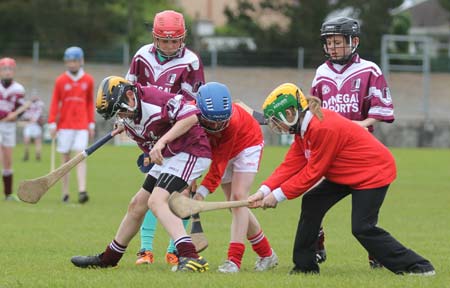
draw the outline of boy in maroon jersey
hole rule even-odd
[[[328,109],[321,109],[320,99],[314,97],[306,98],[298,87],[293,84],[288,83],[281,85],[271,92],[263,104],[264,114],[269,126],[273,132],[295,134],[295,139],[283,161],[263,183],[256,193],[249,197],[249,201],[253,202],[252,207],[275,207],[284,200],[297,198],[307,191],[302,200],[302,208],[295,243],[293,259],[295,265],[290,273],[319,273],[320,269],[316,257],[316,249],[317,235],[324,216],[329,209],[348,195],[352,194],[352,233],[365,249],[389,270],[397,274],[411,274],[427,276],[435,275],[435,270],[430,262],[401,244],[386,231],[377,226],[378,214],[389,186],[396,177],[396,168],[394,158],[388,149],[362,127]],[[311,189],[321,178],[326,178],[312,189]]]
[[[360,24],[354,19],[343,17],[339,17],[324,22],[321,28],[321,39],[327,60],[316,71],[316,75],[312,82],[311,95],[318,97],[322,102],[322,107],[336,112],[372,132],[374,123],[381,122],[392,123],[394,119],[394,110],[389,88],[379,67],[375,63],[360,58],[357,51],[360,41]],[[319,263],[326,261],[326,253],[324,245],[324,232],[322,227],[319,233],[317,257]],[[372,268],[382,267],[375,259],[369,255],[369,263]]]
[[[15,60],[11,58],[6,57],[0,59],[0,120],[0,149],[2,165],[2,176],[4,187],[5,200],[14,201],[19,201],[12,192],[13,182],[13,171],[12,167],[13,155],[13,149],[16,145],[16,116],[11,116],[13,111],[17,110],[20,106],[24,104],[25,89],[22,85],[14,80],[16,64]]]
[[[123,219],[114,239],[101,254],[93,256],[76,256],[72,258],[72,262],[75,266],[83,268],[103,268],[117,266],[129,243],[139,230],[146,213],[150,208],[174,241],[179,256],[177,271],[204,272],[209,269],[208,262],[197,253],[191,238],[186,232],[181,220],[170,211],[168,204],[168,199],[171,193],[179,193],[188,187],[194,179],[198,178],[210,164],[211,154],[209,142],[204,130],[199,126],[197,117],[198,111],[195,105],[187,104],[182,95],[171,94],[152,87],[133,84],[120,77],[111,76],[104,79],[98,89],[96,102],[97,112],[107,119],[117,115],[129,137],[135,141],[142,151],[150,156],[151,161],[155,164],[150,170],[141,188],[132,199],[129,205],[127,213]],[[119,127],[114,133],[123,131]]]
[[[153,23],[152,33],[154,42],[143,46],[137,51],[132,60],[126,79],[133,83],[138,83],[144,86],[152,86],[170,93],[181,94],[188,100],[194,100],[197,90],[201,84],[205,82],[203,66],[200,58],[192,51],[185,46],[186,31],[184,18],[182,14],[172,10],[165,10],[156,14]],[[141,247],[135,264],[150,264],[154,262],[153,246],[153,242],[156,230],[157,220],[149,209],[146,215],[141,228]],[[176,265],[178,261],[173,240],[171,240],[167,248],[165,260],[169,265]],[[187,218],[182,221],[186,227],[189,221]]]

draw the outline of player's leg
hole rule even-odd
[[[384,200],[388,186],[378,188],[363,190],[352,190],[352,233],[367,251],[389,270],[397,274],[415,274],[428,276],[435,274],[434,268],[430,262],[410,249],[406,248],[386,231],[377,226],[379,210]]]
[[[16,200],[17,202],[17,198],[12,194],[13,180],[12,160],[12,156],[13,148],[11,147],[3,146],[2,144],[2,150],[1,148],[2,154],[2,162],[3,168],[2,175],[4,190],[5,200],[11,201],[12,200]]]
[[[1,151],[2,157],[1,156],[3,169],[2,175],[4,187],[5,200],[16,201],[20,200],[14,195],[12,191],[13,183],[13,171],[12,167],[13,155],[13,149],[16,145],[16,128],[15,123],[6,123],[4,133],[2,133],[2,147]]]
[[[29,151],[30,141],[31,139],[29,134],[30,134],[29,130],[30,130],[29,126],[31,125],[26,125],[23,130],[23,134],[24,152],[23,161],[28,161],[29,159]]]
[[[75,135],[75,131],[67,129],[61,129],[57,131],[56,142],[56,151],[61,154],[61,165],[69,161],[71,157],[70,152]],[[70,173],[66,173],[62,178],[62,201],[65,203],[69,202],[69,185]]]
[[[169,242],[166,252],[165,260],[167,264],[172,265],[177,265],[178,261],[178,253],[176,249],[175,244],[173,239],[170,239]],[[188,218],[183,218],[182,221],[184,227],[186,230],[189,224],[190,218],[190,217],[186,217]]]
[[[146,212],[148,211],[148,207],[147,203],[150,193],[142,187],[131,200],[126,214],[123,219],[113,240],[102,253],[94,256],[74,256],[71,260],[74,265],[81,268],[103,268],[116,266],[124,254],[129,243],[139,230]],[[153,177],[148,176],[144,184],[147,187],[152,187],[156,181]]]
[[[294,243],[293,256],[294,268],[291,270],[291,274],[302,273],[319,273],[320,269],[317,263],[316,254],[316,250],[317,236],[325,213],[336,203],[349,194],[348,188],[346,186],[340,185],[324,180],[314,188],[310,190],[303,196],[302,201],[301,212]]]
[[[78,191],[79,191],[78,200],[79,203],[82,204],[86,203],[89,199],[88,194],[86,188],[87,166],[87,161],[83,160],[78,164],[76,169],[77,173]],[[75,136],[71,150],[78,154],[86,149],[88,145],[89,138],[89,134],[88,130],[75,130]]]
[[[265,271],[273,268],[278,265],[278,257],[273,249],[270,244],[269,240],[265,235],[259,223],[254,214],[250,210],[249,221],[249,228],[247,234],[247,238],[252,246],[252,250],[256,252],[258,256],[254,267],[255,271]]]
[[[37,123],[36,126],[36,133],[34,138],[35,152],[35,158],[38,162],[39,161],[41,160],[42,148],[42,129]]]
[[[150,264],[154,262],[153,247],[153,241],[157,226],[157,219],[151,211],[152,210],[148,210],[145,215],[143,222],[140,228],[140,235],[141,245],[140,250],[138,253],[138,258],[135,263],[138,265],[143,264]]]
[[[180,219],[171,212],[168,205],[168,198],[171,193],[177,193],[187,188],[189,184],[200,176],[209,165],[212,160],[205,158],[199,158],[186,153],[180,153],[172,157],[165,158],[162,166],[156,165],[150,170],[149,174],[159,179],[158,180],[148,202],[149,207],[174,241],[179,257],[179,262],[177,266],[177,271],[190,271],[203,272],[209,269],[209,265],[205,259],[198,255],[190,237],[187,233]]]

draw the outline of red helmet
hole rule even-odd
[[[184,38],[186,33],[185,24],[184,18],[182,14],[171,10],[166,10],[156,14],[153,25],[153,38],[172,39],[179,39]]]
[[[16,61],[12,58],[4,57],[6,58],[1,58],[0,61],[0,67],[10,67],[15,68],[16,66]]]

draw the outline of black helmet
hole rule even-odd
[[[334,18],[324,22],[321,28],[321,37],[330,35],[341,34],[347,36],[359,37],[360,33],[360,26],[357,20],[347,17],[337,17],[339,18]]]
[[[321,27],[320,34],[323,47],[325,54],[332,62],[340,64],[344,64],[348,62],[356,52],[357,46],[352,45],[352,38],[360,36],[360,26],[357,20],[347,17],[337,17],[324,22]],[[347,38],[348,43],[352,46],[352,50],[350,54],[345,56],[340,59],[331,59],[326,46],[326,41],[327,37],[333,35],[342,35]]]
[[[104,79],[101,83],[98,89],[96,97],[96,111],[105,119],[109,119],[115,115],[120,109],[125,109],[131,111],[135,109],[128,106],[124,97],[126,91],[133,88],[132,84],[123,78],[118,76],[109,76]]]

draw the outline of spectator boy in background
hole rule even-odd
[[[42,130],[43,114],[45,103],[37,96],[32,96],[32,103],[28,109],[24,113],[21,117],[22,120],[26,121],[23,131],[24,151],[23,161],[28,161],[30,156],[30,145],[33,140],[35,147],[35,158],[37,161],[41,161],[42,141]]]
[[[94,81],[92,76],[85,72],[83,68],[84,62],[84,54],[82,48],[73,46],[66,49],[64,55],[64,60],[67,70],[56,79],[48,116],[49,129],[51,137],[57,139],[57,152],[62,153],[62,163],[68,162],[71,158],[71,151],[78,153],[87,148],[89,139],[94,137],[95,132],[94,107]],[[76,166],[79,192],[78,202],[82,204],[87,202],[89,198],[86,189],[86,176],[87,170],[86,159]],[[69,202],[69,173],[62,178],[62,202]]]

